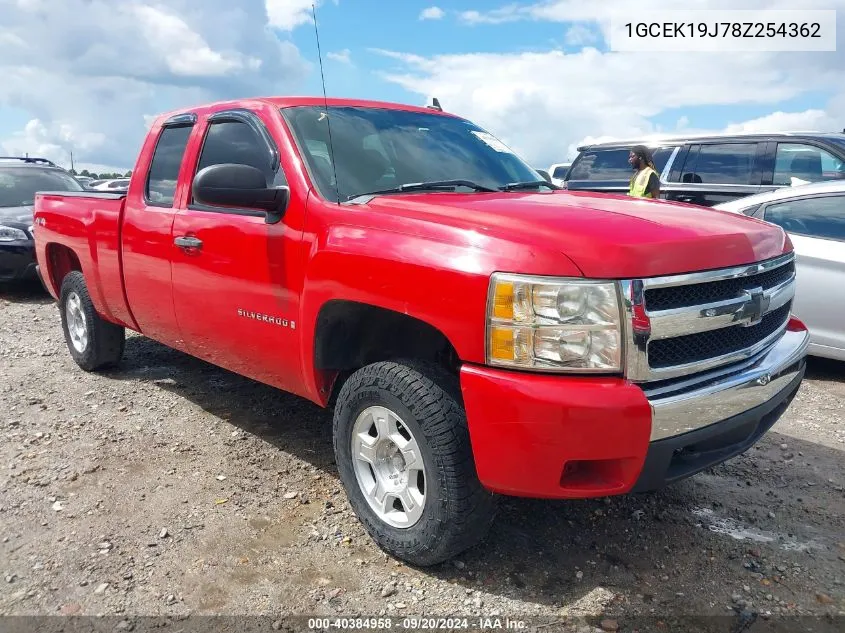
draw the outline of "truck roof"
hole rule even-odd
[[[173,110],[160,114],[156,119],[163,120],[176,116],[201,111],[214,111],[268,104],[280,108],[286,108],[298,106],[318,106],[353,107],[389,109],[433,114],[447,116],[456,116],[428,106],[417,106],[395,102],[372,100],[340,98],[326,98],[315,96],[269,96],[267,97],[260,97],[211,102]]]

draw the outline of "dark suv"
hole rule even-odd
[[[0,157],[0,283],[13,281],[37,279],[32,231],[33,215],[32,207],[36,191],[84,191],[82,185],[68,172],[46,159],[23,157]]]
[[[658,141],[638,140],[590,145],[579,148],[579,154],[569,170],[564,186],[569,189],[624,194],[628,191],[632,169],[628,163],[628,149],[637,144],[644,144],[652,149],[655,165],[661,175],[661,198],[707,206],[711,206],[749,195],[792,185],[829,180],[845,179],[845,134],[810,132],[802,133],[749,134],[664,138]]]

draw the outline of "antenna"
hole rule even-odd
[[[312,2],[312,11],[314,22],[321,78],[325,109],[325,113],[328,132],[328,137],[329,145],[328,149],[332,166],[337,197],[337,204],[340,205],[340,197],[335,158],[333,150],[333,146],[329,112],[323,68],[315,6]]]

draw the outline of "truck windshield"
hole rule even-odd
[[[290,126],[315,184],[324,198],[333,201],[345,201],[358,195],[370,192],[399,189],[402,185],[459,180],[493,190],[516,182],[542,181],[542,177],[494,136],[464,119],[446,115],[380,108],[336,106],[327,108],[332,123],[329,130],[326,108],[318,106],[298,106],[281,109]],[[480,187],[465,187],[466,192],[478,191]],[[331,135],[331,152],[329,146],[329,131]]]
[[[36,192],[43,191],[84,191],[83,187],[70,175],[57,170],[50,170],[33,167],[0,167],[0,207],[8,207],[29,206],[33,204]]]

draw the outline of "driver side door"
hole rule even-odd
[[[294,393],[301,389],[298,318],[301,279],[298,275],[305,199],[293,192],[282,220],[277,223],[266,223],[266,213],[258,209],[207,206],[194,201],[190,187],[174,219],[172,237],[174,245],[172,269],[174,305],[181,335],[189,353],[216,365]],[[238,109],[216,112],[200,118],[202,130],[197,133],[189,182],[205,167],[223,163],[247,164],[264,172],[268,186],[287,185],[287,180],[277,144],[267,126],[272,113]]]

